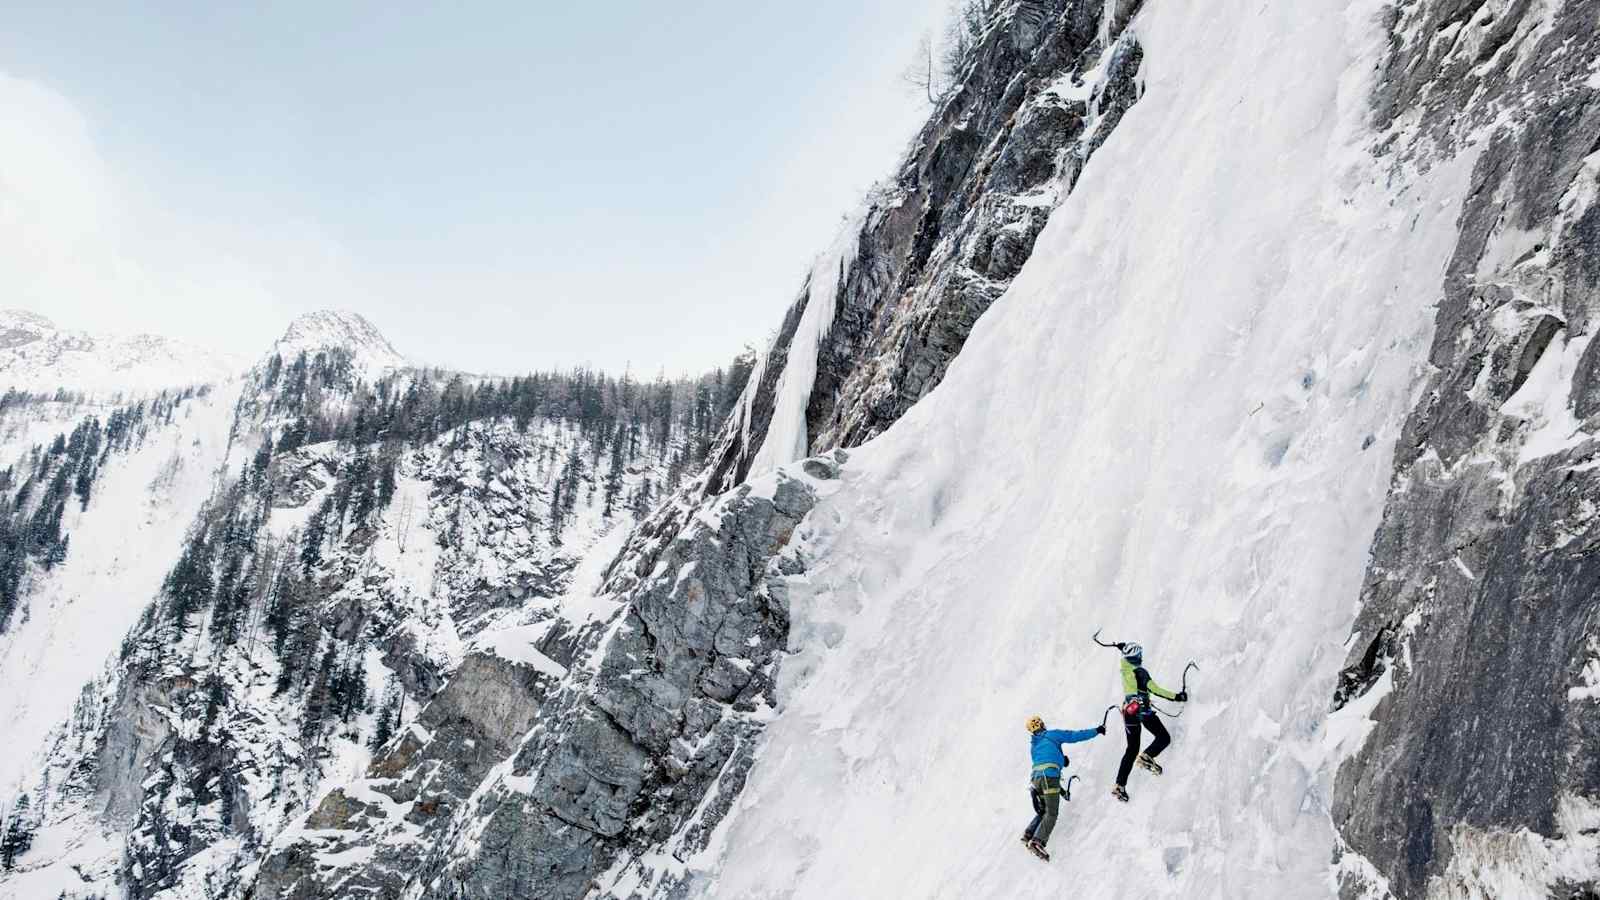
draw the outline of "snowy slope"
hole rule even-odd
[[[1470,152],[1395,189],[1368,151],[1366,116],[1381,5],[1220,3],[1150,5],[1134,27],[1146,48],[1146,93],[1055,215],[1015,285],[978,326],[943,384],[880,439],[853,454],[839,488],[801,526],[811,570],[790,596],[795,621],[781,714],[718,843],[700,859],[704,896],[1153,897],[1333,896],[1329,778],[1361,729],[1326,716],[1401,422],[1411,404],[1431,332],[1431,312],[1472,162]],[[1175,682],[1191,657],[1202,667],[1161,780],[1136,772],[1127,807],[1107,795],[1123,742],[1117,733],[1076,749],[1074,770],[1084,777],[1052,843],[1058,861],[1045,868],[1015,845],[1028,816],[1025,716],[1038,711],[1054,726],[1089,727],[1120,694],[1115,656],[1088,641],[1098,626],[1119,639],[1143,641],[1154,677]]]
[[[44,316],[18,310],[0,311],[0,393],[9,388],[40,393],[53,393],[59,388],[100,393],[148,394],[164,388],[214,383],[238,373],[243,367],[239,360],[182,342],[153,335],[99,335],[60,329]]]
[[[48,445],[58,434],[69,434],[85,418],[92,415],[107,416],[120,405],[114,402],[83,399],[75,396],[58,401],[42,399],[7,410],[0,417],[0,466],[12,464],[36,446]]]
[[[0,684],[28,685],[28,690],[0,692],[0,721],[6,722],[8,752],[0,756],[0,795],[10,796],[37,771],[34,755],[48,732],[68,716],[81,688],[98,674],[159,588],[185,538],[187,527],[213,490],[228,449],[228,432],[237,395],[237,382],[183,403],[171,425],[155,428],[134,452],[110,455],[87,510],[71,504],[63,528],[72,536],[72,552],[57,570],[42,576],[28,597],[25,615],[0,637]]]

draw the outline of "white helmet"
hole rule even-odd
[[[1122,652],[1123,658],[1136,663],[1142,660],[1142,646],[1136,643],[1130,643],[1125,645]]]

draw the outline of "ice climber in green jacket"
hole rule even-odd
[[[1115,798],[1126,803],[1129,799],[1126,789],[1127,779],[1135,762],[1152,773],[1160,776],[1162,768],[1154,759],[1170,744],[1170,736],[1151,704],[1151,694],[1175,702],[1187,702],[1187,691],[1171,692],[1156,684],[1142,665],[1142,647],[1135,643],[1117,643],[1116,647],[1122,652],[1121,671],[1125,696],[1122,710],[1127,745],[1119,766],[1116,782],[1111,791]],[[1148,729],[1154,739],[1144,753],[1140,751],[1142,729]]]

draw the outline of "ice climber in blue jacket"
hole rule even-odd
[[[1049,856],[1046,847],[1058,817],[1063,772],[1068,763],[1064,748],[1066,744],[1085,741],[1106,733],[1105,725],[1081,730],[1047,730],[1041,716],[1030,716],[1026,723],[1031,741],[1032,769],[1030,779],[1030,789],[1035,815],[1022,837],[1024,845],[1036,855],[1048,862]]]

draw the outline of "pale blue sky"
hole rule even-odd
[[[868,185],[887,174],[926,111],[897,79],[922,33],[938,26],[941,0],[663,3],[625,0],[609,3],[373,4],[9,4],[0,36],[0,242],[0,305],[33,308],[70,327],[159,331],[254,356],[297,311],[328,306],[356,309],[379,324],[401,351],[430,362],[493,372],[577,364],[678,371],[713,365],[775,326],[806,265]]]

